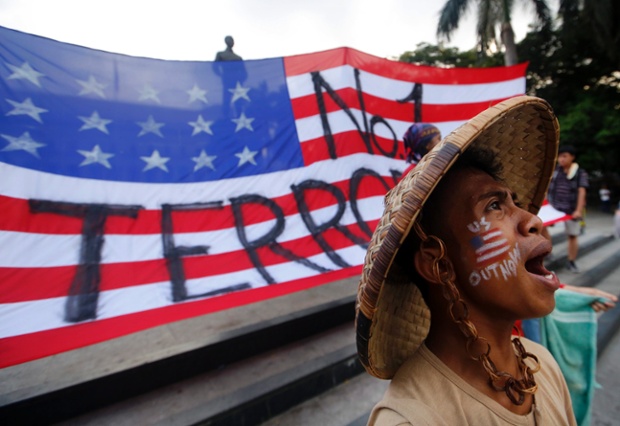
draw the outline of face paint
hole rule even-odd
[[[478,234],[469,241],[474,250],[476,267],[469,276],[469,281],[472,286],[477,286],[481,282],[501,278],[506,282],[511,276],[516,276],[517,265],[521,257],[517,244],[512,250],[508,241],[500,230],[496,228],[491,228],[491,225],[484,216],[479,220],[467,225],[468,230],[473,233]]]
[[[488,231],[490,227],[490,223],[486,221],[485,217],[484,216],[479,220],[481,221],[475,221],[472,223],[467,225],[468,230],[473,233],[476,234],[480,232],[481,230],[486,231]]]
[[[502,278],[505,282],[511,277],[517,276],[517,266],[521,259],[521,255],[517,243],[514,249],[509,252],[508,257],[498,262],[492,264],[482,269],[472,271],[469,277],[469,281],[472,286],[477,286],[480,282],[489,280],[495,278]]]
[[[471,245],[474,247],[476,256],[476,264],[479,266],[486,266],[497,261],[500,258],[505,256],[504,254],[510,250],[510,247],[507,240],[503,235],[501,231],[495,228],[489,230],[478,235],[470,240]]]

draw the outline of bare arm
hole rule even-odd
[[[602,297],[608,299],[604,302],[595,302],[591,304],[592,308],[597,312],[603,312],[613,308],[618,300],[617,296],[612,294],[595,288],[589,287],[572,286],[572,285],[565,284],[563,288],[572,291],[594,296]]]
[[[578,189],[577,204],[576,208],[572,215],[573,219],[581,219],[586,203],[586,188],[582,187],[579,187]]]

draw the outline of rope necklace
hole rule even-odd
[[[467,306],[461,297],[454,283],[456,277],[451,263],[446,257],[445,245],[442,240],[434,236],[427,236],[419,224],[415,221],[414,226],[415,231],[424,243],[434,239],[440,249],[440,255],[433,260],[433,273],[438,281],[442,283],[442,292],[445,299],[449,302],[448,311],[453,320],[467,339],[466,348],[468,355],[473,359],[480,362],[489,376],[489,384],[495,391],[504,391],[512,403],[519,406],[524,403],[526,394],[534,394],[538,388],[533,375],[541,369],[538,358],[533,354],[526,351],[518,337],[512,338],[512,344],[515,349],[517,359],[522,378],[518,380],[509,373],[504,371],[498,371],[490,356],[491,348],[487,339],[479,336],[476,328],[470,320]],[[475,355],[473,347],[482,345]],[[531,367],[526,361],[529,357],[532,362]]]

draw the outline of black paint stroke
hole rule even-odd
[[[398,152],[399,145],[399,141],[394,131],[387,121],[383,118],[379,116],[373,116],[371,119],[371,138],[373,143],[380,152],[386,157],[395,158]],[[385,125],[392,134],[392,150],[388,152],[383,149],[377,141],[374,130],[375,126],[379,123]]]
[[[360,70],[355,67],[354,72],[356,91],[362,116],[362,125],[358,122],[351,110],[344,101],[318,71],[312,72],[311,74],[324,135],[327,145],[329,154],[331,159],[337,159],[336,147],[330,124],[328,119],[323,90],[345,113],[350,119],[356,128],[366,147],[367,153],[374,154],[373,145],[385,156],[395,158],[398,151],[398,138],[387,120],[378,115],[373,115],[370,120],[370,129],[369,125],[360,76]],[[393,147],[390,152],[383,150],[377,141],[374,131],[375,126],[379,123],[385,125],[392,134]],[[420,102],[421,100],[421,85],[420,87]],[[414,93],[419,93],[415,89]],[[415,107],[418,108],[418,102]]]
[[[224,288],[202,293],[189,295],[187,289],[185,272],[182,258],[188,256],[204,255],[208,253],[210,246],[206,245],[193,246],[189,247],[175,245],[172,215],[173,212],[186,211],[197,211],[213,209],[218,210],[223,208],[223,201],[216,201],[216,202],[182,204],[162,204],[162,222],[161,226],[163,249],[164,255],[172,286],[172,300],[175,302],[224,294],[251,288],[250,284],[246,282],[232,285]]]
[[[386,192],[390,190],[391,186],[383,179],[383,177],[373,170],[365,168],[360,168],[354,172],[350,180],[350,205],[359,227],[371,238],[373,234],[373,231],[363,219],[357,203],[359,188],[363,179],[367,177],[372,177],[378,179],[386,189]],[[392,172],[396,172],[393,169]]]
[[[368,152],[372,154],[372,149],[368,135],[367,129],[363,130],[348,106],[338,94],[324,79],[319,72],[313,72],[311,73],[314,86],[316,99],[320,114],[325,139],[328,146],[328,151],[332,160],[337,158],[335,143],[327,115],[322,89],[324,89],[332,99],[346,114],[351,120],[355,126],[365,145]],[[359,86],[358,88],[358,96],[361,96]],[[364,118],[366,113],[364,109],[362,111]]]
[[[396,101],[400,103],[405,103],[413,101],[414,105],[413,117],[413,121],[417,123],[422,121],[422,108],[423,86],[421,83],[414,83],[412,90],[409,95],[404,98]]]
[[[75,275],[70,286],[65,306],[64,321],[74,323],[89,320],[96,319],[101,277],[100,273],[101,253],[104,242],[104,227],[108,216],[127,216],[135,219],[142,206],[132,205],[119,206],[115,205],[93,204],[80,204],[42,200],[29,200],[30,211],[34,213],[53,213],[65,216],[77,217],[83,219],[79,260]]]
[[[296,200],[301,217],[311,235],[321,248],[334,264],[343,268],[351,266],[339,255],[335,251],[328,243],[323,236],[324,232],[333,227],[340,232],[348,239],[359,246],[366,247],[367,241],[355,235],[346,227],[339,223],[345,211],[346,205],[346,197],[338,187],[322,181],[308,179],[296,185],[290,185]],[[305,192],[308,190],[319,190],[327,192],[336,199],[337,211],[333,217],[320,225],[315,222],[312,216],[308,205],[305,199]]]
[[[274,253],[282,256],[291,261],[299,263],[311,269],[321,272],[328,272],[329,270],[307,259],[296,255],[291,251],[282,246],[276,241],[277,237],[281,235],[285,227],[285,217],[282,208],[272,200],[256,194],[248,194],[230,199],[232,211],[234,216],[237,235],[242,245],[246,250],[254,266],[268,284],[274,284],[278,283],[274,279],[268,272],[262,263],[257,251],[261,247],[267,247]],[[266,207],[271,210],[276,222],[271,230],[264,235],[252,241],[248,240],[245,230],[245,223],[242,210],[243,205],[256,204]]]

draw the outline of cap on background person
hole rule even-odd
[[[407,157],[407,161],[416,163],[420,161],[423,156],[431,150],[433,146],[440,142],[441,138],[441,133],[439,129],[433,125],[428,123],[415,123],[409,127],[409,128],[404,135],[403,139],[405,146],[405,150]]]

